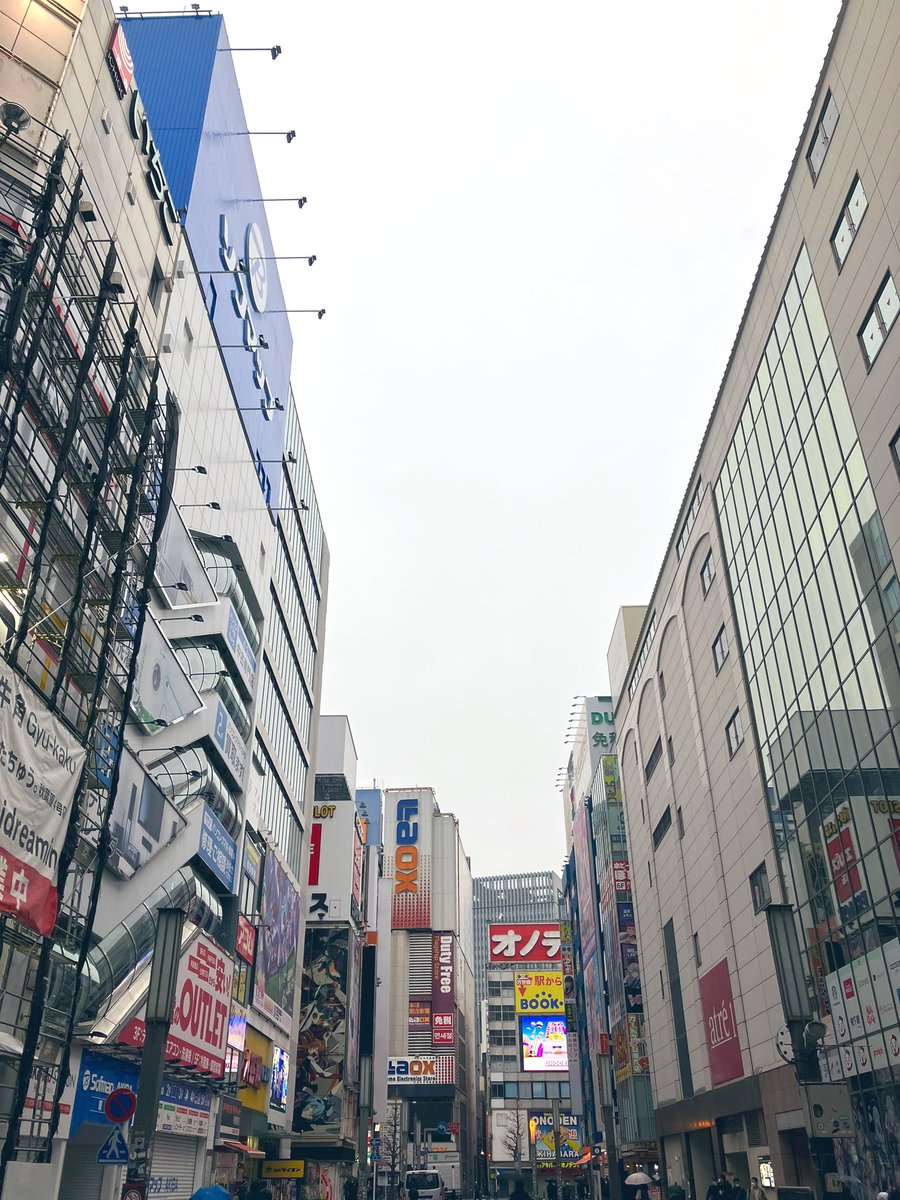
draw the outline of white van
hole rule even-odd
[[[444,1186],[440,1175],[437,1170],[432,1168],[408,1171],[405,1178],[405,1188],[406,1200],[410,1200],[410,1190],[413,1185],[418,1193],[418,1200],[444,1200]]]

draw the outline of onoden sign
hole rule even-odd
[[[58,862],[87,751],[63,725],[49,713],[35,692],[0,660],[0,911],[9,913],[39,934],[50,935],[57,917]]]
[[[533,972],[516,972],[515,977],[515,1011],[519,1014],[564,1014],[563,980],[560,972]]]

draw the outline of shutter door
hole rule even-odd
[[[67,1148],[60,1182],[59,1200],[99,1200],[104,1170],[113,1171],[112,1167],[104,1168],[95,1160],[100,1146],[75,1146],[70,1143]]]
[[[189,1200],[195,1191],[194,1174],[197,1156],[197,1139],[167,1134],[158,1134],[154,1137],[151,1167],[151,1181],[148,1190],[148,1196],[159,1196],[161,1200]]]

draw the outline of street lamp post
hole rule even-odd
[[[181,951],[181,942],[185,912],[176,908],[162,908],[157,911],[157,927],[146,1006],[145,1037],[141,1055],[141,1065],[134,1119],[130,1141],[131,1156],[122,1195],[135,1194],[136,1186],[146,1189],[149,1182],[154,1138],[165,1063],[165,1052],[175,998],[176,981]]]

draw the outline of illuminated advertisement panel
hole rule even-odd
[[[432,982],[431,1005],[432,1043],[435,1046],[450,1046],[454,1045],[455,993],[455,941],[453,932],[442,932],[432,934]]]
[[[538,1165],[553,1165],[556,1157],[555,1150],[554,1125],[552,1112],[528,1112],[530,1142],[535,1148],[535,1159]],[[582,1158],[582,1136],[579,1117],[570,1113],[560,1112],[559,1117],[559,1159],[561,1167],[572,1166]]]
[[[521,1047],[522,1053],[522,1069],[526,1072],[568,1071],[567,1027],[564,1016],[522,1016],[520,1020]]]

